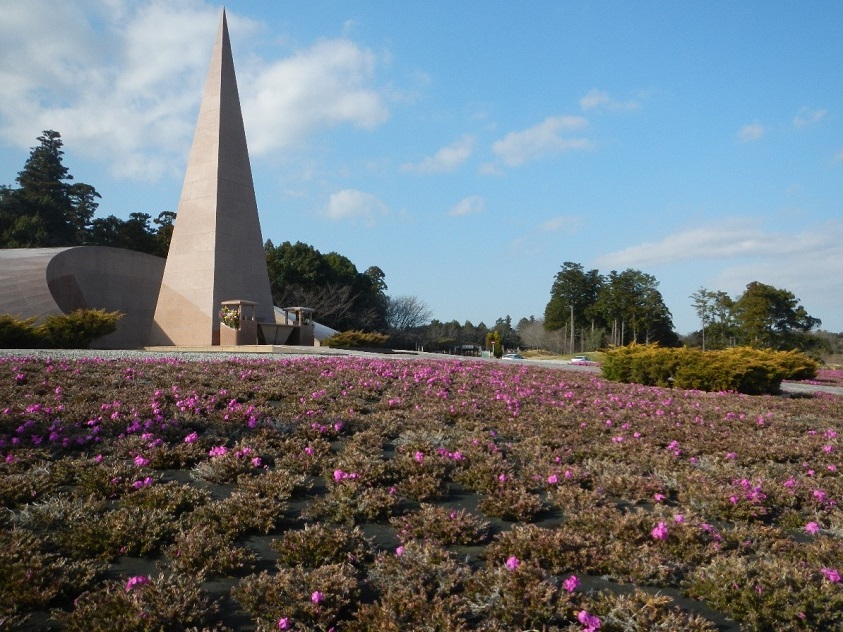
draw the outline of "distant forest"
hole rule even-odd
[[[455,353],[476,351],[494,341],[507,350],[537,348],[560,354],[591,351],[611,345],[658,343],[663,346],[688,345],[711,349],[742,345],[779,349],[799,349],[817,355],[843,352],[843,335],[820,331],[821,321],[809,315],[792,292],[755,281],[747,285],[744,293],[732,298],[724,292],[701,288],[688,297],[699,318],[700,330],[680,339],[654,277],[635,268],[603,274],[574,262],[564,262],[552,281],[549,299],[542,318],[523,318],[514,325],[509,314],[497,319],[492,325],[438,321],[423,300],[415,296],[388,296],[385,272],[375,265],[361,272],[348,258],[335,252],[324,254],[307,244],[286,242],[276,245],[267,239],[265,247],[274,303],[279,306],[303,305],[314,308],[318,321],[339,331],[356,330],[389,333],[391,346]],[[127,219],[95,216],[101,196],[92,185],[76,182],[63,162],[63,144],[59,132],[45,129],[16,179],[17,187],[0,185],[0,248],[30,248],[91,245],[125,248],[166,258],[177,214],[164,210],[155,218],[145,213],[131,213]]]

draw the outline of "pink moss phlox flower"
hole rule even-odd
[[[125,588],[126,592],[130,592],[135,588],[139,586],[145,585],[150,583],[149,577],[144,576],[133,576],[128,580]]]
[[[228,451],[225,446],[218,446],[211,448],[209,452],[209,456],[213,458],[215,457],[222,456],[226,455]]]
[[[395,551],[396,556],[401,556],[404,554],[404,550],[405,550],[403,545],[401,545],[397,547]]]
[[[135,489],[140,489],[152,485],[154,481],[151,477],[147,477],[142,480],[137,480],[133,482],[132,487]]]
[[[651,535],[653,539],[662,541],[666,540],[668,535],[668,531],[667,527],[665,523],[660,521],[655,528],[651,531]]]
[[[282,630],[286,630],[290,628],[290,621],[289,617],[281,617],[283,618],[279,618],[277,625],[278,629]]]
[[[685,522],[685,518],[683,514],[676,514],[674,517],[674,522],[678,524],[681,524]]]
[[[805,532],[811,535],[815,535],[820,532],[820,528],[817,522],[812,521],[807,523],[804,527]]]
[[[583,610],[578,613],[577,618],[580,623],[584,626],[584,632],[594,632],[601,627],[601,620],[595,615],[590,614],[587,610]]]
[[[336,469],[338,470],[334,470],[333,475],[335,482],[339,482],[343,480],[350,479],[355,479],[359,478],[359,474],[355,473],[351,473],[345,472],[340,469]]]
[[[134,460],[135,465],[138,467],[143,467],[149,464],[150,461],[141,455],[137,455]]]
[[[311,446],[307,446],[304,450],[305,453],[309,456],[313,456],[314,454],[314,450]]]
[[[665,495],[660,493],[656,493],[653,498],[655,502],[660,503],[665,500],[666,496]]]
[[[197,432],[193,432],[185,437],[184,439],[184,443],[186,443],[190,444],[196,442],[198,439],[198,434]]]
[[[506,568],[511,571],[517,569],[520,565],[520,560],[515,556],[510,556],[505,563]]]
[[[827,581],[834,583],[839,583],[841,580],[841,576],[837,570],[832,568],[822,568],[820,572],[821,572]]]
[[[257,468],[261,467],[262,463],[262,461],[260,457],[256,457],[251,460],[251,465],[256,468]]]
[[[422,464],[425,456],[423,452],[417,450],[414,454],[414,459],[417,463]]]
[[[558,476],[555,474],[551,474],[547,479],[547,483],[551,485],[556,485],[558,482]]]
[[[580,584],[580,580],[574,575],[571,576],[563,581],[563,587],[568,593],[574,592],[578,588]]]
[[[498,477],[498,481],[500,482],[504,482],[509,479],[505,473],[501,473]]]
[[[314,591],[311,596],[311,601],[315,604],[317,605],[323,601],[324,597],[323,593],[319,591]]]

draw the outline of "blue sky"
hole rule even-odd
[[[300,241],[348,256],[361,271],[375,264],[384,270],[390,296],[415,295],[427,302],[437,319],[493,323],[497,317],[542,317],[555,273],[566,260],[604,273],[633,267],[656,277],[679,334],[700,328],[688,296],[701,287],[737,295],[753,280],[788,289],[828,331],[843,332],[843,44],[843,1],[645,1],[407,2],[363,1],[255,2],[231,0],[226,5],[264,239]],[[59,130],[65,143],[65,163],[77,180],[94,185],[102,195],[99,216],[176,210],[199,101],[222,5],[203,1],[93,0],[67,2],[0,0],[0,183],[11,185],[42,129]]]

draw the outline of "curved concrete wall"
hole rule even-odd
[[[115,333],[94,342],[94,346],[101,348],[127,349],[143,347],[147,342],[156,304],[165,262],[163,258],[123,249],[94,246],[68,248],[0,250],[0,313],[7,313],[22,317],[35,317],[40,320],[51,314],[67,313],[76,309],[104,309],[110,311],[119,311],[124,314]]]

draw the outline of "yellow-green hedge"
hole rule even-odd
[[[340,332],[322,341],[322,346],[341,348],[380,348],[385,347],[389,337],[388,335],[375,332],[365,332],[358,330],[348,330],[350,331]]]
[[[77,310],[67,314],[48,316],[41,325],[35,325],[35,318],[18,319],[10,315],[0,315],[0,348],[88,348],[94,340],[114,332],[122,315],[120,312],[110,312],[100,309],[94,310]]]
[[[807,379],[817,376],[818,364],[803,354],[795,351],[774,351],[743,347],[704,352],[698,349],[680,348],[661,348],[655,345],[631,345],[607,351],[602,365],[603,375],[613,381],[708,391],[735,391],[747,394],[778,393],[783,379]]]

